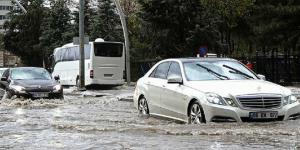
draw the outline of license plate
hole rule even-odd
[[[278,112],[250,112],[249,115],[250,118],[255,119],[267,119],[274,118],[278,118]]]
[[[48,97],[48,93],[33,93],[33,97],[37,98]]]

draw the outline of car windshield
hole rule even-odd
[[[45,69],[39,68],[14,68],[16,69],[12,69],[11,74],[11,78],[14,80],[32,80],[36,79],[45,80],[50,80],[51,78],[50,74]]]
[[[234,80],[240,80],[257,79],[256,75],[255,75],[248,69],[243,65],[238,62],[234,61],[193,61],[191,62],[187,62],[183,63],[184,65],[184,69],[187,80],[192,81],[216,80],[227,80],[225,79]]]

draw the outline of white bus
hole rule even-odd
[[[84,45],[85,55],[85,86],[94,85],[120,85],[124,83],[123,75],[125,68],[125,59],[124,48],[123,43],[119,42],[105,42],[101,39],[98,39],[94,42],[90,42]],[[55,66],[54,64],[52,75],[54,77],[59,76],[61,84],[70,86],[79,84],[79,61],[80,57],[79,46],[72,43],[70,43],[55,49],[53,55]]]

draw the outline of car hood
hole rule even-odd
[[[19,85],[25,87],[34,87],[41,86],[43,87],[54,86],[58,84],[56,81],[52,80],[14,80],[11,84],[15,85]]]
[[[214,81],[189,81],[186,85],[194,89],[204,92],[212,92],[220,95],[225,97],[229,96],[233,96],[251,94],[264,94],[268,93],[269,94],[280,94],[285,96],[291,94],[291,91],[288,89],[279,85],[267,81],[261,80],[218,80]]]

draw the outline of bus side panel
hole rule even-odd
[[[79,73],[79,61],[77,60],[75,61],[68,61],[58,62],[54,67],[54,69],[52,75],[53,77],[58,75],[60,78],[60,83],[63,85],[76,85],[76,80],[77,76]]]

